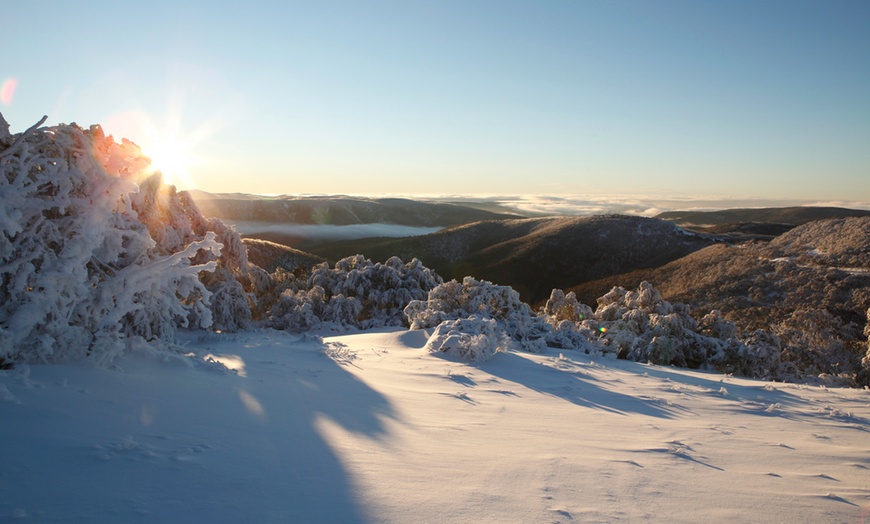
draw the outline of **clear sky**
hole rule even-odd
[[[48,122],[101,123],[107,132],[132,139],[159,158],[176,186],[216,192],[282,193],[519,194],[657,194],[870,201],[870,4],[867,0],[591,1],[463,1],[233,2],[186,1],[108,2],[52,0],[41,2],[0,0],[0,33],[4,48],[0,62],[0,110],[17,133],[48,114]]]

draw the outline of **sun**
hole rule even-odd
[[[141,110],[132,110],[114,114],[108,119],[104,127],[110,134],[130,139],[140,147],[143,155],[150,159],[150,165],[144,172],[149,175],[160,171],[164,184],[175,186],[179,191],[197,188],[196,173],[214,166],[214,159],[202,155],[201,147],[214,135],[224,128],[224,122],[218,117],[203,121],[192,127],[183,125],[182,112],[179,104],[174,104],[164,113],[147,113]]]
[[[177,137],[165,136],[167,137],[154,137],[142,151],[151,159],[151,170],[162,172],[164,184],[186,186],[190,181],[189,168],[194,162],[194,158],[184,143],[177,139]]]

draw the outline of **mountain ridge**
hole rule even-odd
[[[702,227],[706,228],[732,224],[763,223],[796,226],[815,220],[831,218],[844,218],[848,216],[870,216],[870,211],[829,206],[789,206],[787,207],[741,208],[733,208],[714,211],[669,211],[658,214],[656,218],[668,220],[685,227]]]
[[[204,215],[233,221],[284,222],[307,225],[346,225],[380,223],[425,227],[445,227],[485,219],[511,218],[517,215],[494,212],[454,203],[428,202],[397,197],[371,198],[348,196],[321,197],[317,196],[265,196],[230,194],[212,194],[194,190],[191,195]]]

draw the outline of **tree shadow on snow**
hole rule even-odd
[[[495,358],[480,367],[487,372],[504,380],[517,383],[540,393],[560,398],[579,406],[625,415],[633,413],[662,418],[673,418],[677,412],[683,410],[680,407],[642,399],[603,387],[597,384],[597,379],[584,373],[581,368],[575,365],[568,369],[562,369],[539,363],[512,352],[498,353]]]
[[[256,463],[244,465],[242,469],[259,481],[247,490],[252,500],[244,514],[247,521],[312,522],[364,522],[368,520],[346,469],[323,433],[322,419],[328,419],[344,430],[374,439],[382,438],[387,433],[382,419],[394,417],[394,411],[387,399],[350,373],[343,366],[353,362],[337,362],[323,353],[326,347],[321,341],[303,342],[303,348],[283,345],[261,347],[242,357],[248,360],[247,377],[238,379],[236,409],[241,408],[255,436],[251,440],[258,446]],[[275,352],[298,352],[290,361]],[[256,502],[264,494],[265,503]]]
[[[833,409],[827,412],[811,405],[809,401],[800,395],[802,385],[769,382],[745,377],[733,377],[712,371],[691,370],[625,361],[620,361],[620,366],[633,372],[662,380],[664,385],[671,384],[685,395],[716,397],[733,402],[737,405],[737,412],[764,417],[777,417],[792,420],[803,418],[817,419],[820,417],[846,423],[855,424],[856,429],[866,430],[868,423],[867,419]],[[732,378],[751,383],[743,384],[733,382]]]
[[[67,435],[67,439],[94,442],[94,450],[86,450],[81,467],[49,474],[56,476],[71,473],[76,477],[55,479],[64,486],[65,514],[96,522],[306,522],[366,522],[371,521],[350,473],[328,439],[327,430],[343,438],[342,430],[376,440],[387,436],[383,419],[395,416],[389,401],[325,355],[322,341],[301,341],[281,333],[246,339],[244,334],[214,340],[211,353],[232,363],[239,373],[215,372],[214,366],[172,367],[150,361],[137,367],[125,366],[126,372],[105,372],[109,386],[90,386],[94,397],[116,398],[107,411],[87,410],[79,415],[83,422],[65,431],[69,432],[84,428],[86,435]],[[22,485],[21,490],[36,495],[43,487]],[[46,506],[46,501],[33,499],[30,506]],[[139,389],[128,389],[131,383],[140,384]],[[45,520],[54,518],[46,508]],[[323,424],[325,418],[336,425]]]

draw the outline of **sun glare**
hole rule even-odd
[[[144,152],[151,160],[151,168],[162,173],[164,182],[168,185],[178,185],[187,186],[190,179],[188,169],[194,160],[182,143],[170,137],[162,137],[142,148]]]
[[[164,184],[176,186],[179,190],[196,188],[193,171],[211,165],[213,161],[197,154],[197,148],[224,126],[218,117],[201,123],[191,130],[183,129],[180,106],[170,110],[162,118],[156,117],[139,110],[119,113],[109,118],[105,127],[113,136],[131,139],[140,146],[144,155],[151,160],[150,172],[161,172]]]

